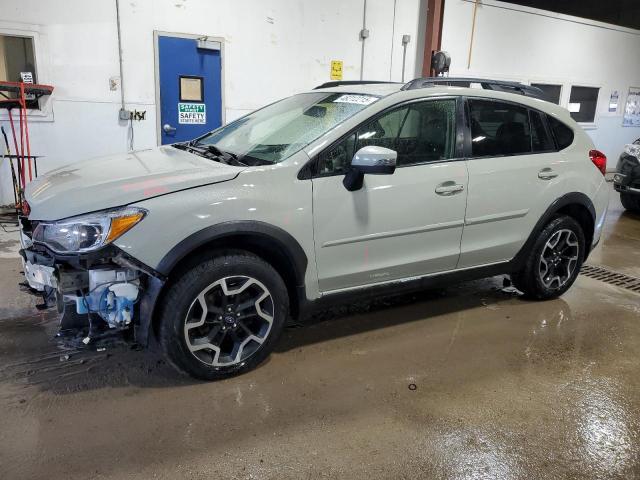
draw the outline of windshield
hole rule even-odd
[[[303,148],[323,134],[379,99],[379,97],[370,95],[317,92],[294,95],[247,115],[196,140],[193,144],[205,146],[214,145],[218,151],[226,152],[232,155],[238,160],[248,164],[273,163],[280,162]]]

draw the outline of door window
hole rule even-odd
[[[528,112],[527,108],[513,104],[487,100],[477,100],[469,100],[472,153],[473,157],[513,155],[531,153],[531,137]]]
[[[539,112],[534,110],[530,110],[532,149],[535,152],[546,152],[555,150],[554,142],[546,128],[542,114]]]
[[[347,173],[352,157],[358,149],[371,145],[392,149],[398,153],[397,166],[405,166],[450,159],[455,156],[456,123],[455,119],[456,103],[455,99],[446,99],[421,102],[402,107],[391,111],[363,125],[353,134],[326,150],[319,156],[318,175],[334,175]]]

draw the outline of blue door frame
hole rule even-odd
[[[199,41],[202,37],[161,32],[155,32],[156,50],[156,87],[158,139],[160,144],[166,144],[191,140],[222,125],[223,121],[222,82],[222,40],[207,39],[206,48],[200,48]]]

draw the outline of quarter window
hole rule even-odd
[[[561,150],[569,146],[573,142],[574,134],[571,128],[566,125],[553,117],[547,115],[547,120],[551,130],[555,139],[558,150]]]
[[[531,152],[531,137],[528,112],[527,108],[512,104],[485,100],[469,100],[472,153],[473,157],[525,154]]]

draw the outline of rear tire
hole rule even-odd
[[[180,371],[202,380],[215,380],[241,374],[254,368],[267,358],[275,346],[285,324],[289,309],[289,301],[286,287],[282,279],[272,266],[253,254],[242,251],[232,251],[219,256],[203,256],[194,267],[187,271],[169,288],[160,304],[159,323],[159,342],[163,352],[170,363]]]
[[[576,280],[585,257],[586,245],[584,233],[579,223],[571,217],[562,215],[552,220],[539,234],[526,260],[523,269],[511,275],[512,284],[519,290],[523,292],[526,298],[538,300],[545,300],[555,298],[566,292]]]
[[[621,202],[624,208],[629,211],[636,213],[640,213],[640,195],[634,195],[626,193],[621,193],[620,196]]]

